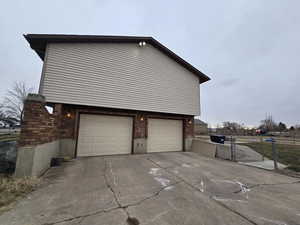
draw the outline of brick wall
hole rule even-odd
[[[23,120],[21,125],[21,129],[20,138],[18,142],[18,146],[22,147],[23,146],[32,146],[46,143],[51,142],[58,139],[58,124],[59,120],[58,120],[60,112],[59,106],[55,108],[53,114],[49,114],[45,107],[45,104],[42,99],[36,99],[32,98],[28,98],[24,103],[23,116]]]
[[[69,138],[74,139],[76,138],[75,134],[76,126],[76,110],[74,107],[70,107],[67,105],[63,105],[62,109],[61,118],[61,122],[59,128],[60,137],[63,138]]]
[[[184,136],[187,138],[194,137],[194,118],[192,117],[186,117],[188,118],[184,118]]]
[[[139,113],[137,113],[134,119],[134,138],[146,138],[147,136],[147,115]]]
[[[113,109],[94,107],[83,106],[67,105],[63,105],[62,114],[62,120],[60,129],[61,137],[67,138],[71,138],[76,139],[77,133],[78,118],[80,113],[102,114],[109,115],[132,116],[134,119],[134,127],[133,138],[147,138],[147,122],[149,117],[151,118],[174,119],[179,119],[183,120],[184,130],[184,137],[194,137],[194,117],[185,115],[178,115],[161,113],[149,112],[145,112],[130,110],[123,110]],[[65,116],[70,112],[70,118]]]
[[[21,128],[21,133],[19,142],[19,146],[31,146],[51,142],[58,139],[71,139],[76,140],[77,137],[79,118],[80,113],[87,113],[111,115],[133,116],[134,129],[133,136],[134,139],[141,138],[147,138],[147,124],[148,118],[177,119],[183,120],[183,124],[184,138],[189,138],[194,136],[194,121],[193,116],[178,115],[159,113],[143,112],[131,110],[123,110],[94,107],[81,106],[58,104],[54,104],[54,110],[53,114],[49,114],[45,107],[45,102],[43,101],[29,98],[24,105],[24,116]]]

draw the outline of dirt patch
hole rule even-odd
[[[15,201],[17,199],[24,196],[29,193],[36,189],[36,188],[40,182],[40,180],[41,179],[29,177],[31,178],[14,178],[10,176],[1,176],[0,174],[0,213],[1,213],[8,210],[12,205]]]

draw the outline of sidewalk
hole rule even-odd
[[[268,159],[264,161],[250,162],[237,162],[240,164],[249,166],[256,167],[268,170],[274,170],[274,164],[273,160],[270,160]],[[283,169],[287,167],[286,165],[282,164],[277,162],[278,168],[279,169]]]

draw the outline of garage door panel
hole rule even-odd
[[[131,154],[132,130],[132,118],[130,117],[109,116],[101,115],[94,115],[82,114],[80,117],[80,121],[77,152],[78,152],[77,156],[91,156],[102,155],[125,154]]]
[[[147,148],[147,152],[157,152],[178,151],[182,151],[183,142],[182,141],[183,137],[182,124],[182,120],[159,119],[149,119],[148,122],[148,133]]]

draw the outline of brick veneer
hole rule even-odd
[[[109,115],[132,116],[134,119],[134,127],[133,138],[147,138],[147,128],[148,118],[178,119],[183,120],[183,130],[185,138],[192,137],[194,136],[194,117],[187,115],[179,115],[160,113],[129,110],[124,110],[112,109],[96,107],[80,106],[72,105],[63,105],[62,114],[64,115],[62,121],[62,125],[60,129],[61,137],[67,138],[71,138],[76,139],[77,133],[78,122],[79,114],[81,113],[102,114]],[[72,114],[70,118],[66,118],[65,115],[68,113]]]
[[[60,114],[61,106],[60,108],[58,104],[54,109],[53,114],[48,113],[45,107],[45,103],[43,102],[32,100],[26,100],[24,104],[23,115],[23,120],[21,125],[21,129],[20,138],[18,142],[18,146],[32,146],[41,144],[51,142],[58,139],[59,135],[58,134],[58,129]]]
[[[194,118],[192,117],[188,117],[190,118],[184,118],[184,133],[185,137],[194,137]]]
[[[146,138],[147,136],[147,115],[139,113],[137,113],[134,119],[134,138]]]
[[[76,121],[76,110],[74,107],[70,107],[67,105],[63,105],[62,109],[62,113],[61,122],[59,129],[61,139],[62,138],[69,138],[74,139],[76,138],[75,131]],[[69,113],[70,115],[70,117],[65,116]]]
[[[193,137],[194,133],[194,121],[193,116],[168,114],[163,113],[147,112],[128,110],[123,110],[93,107],[72,105],[60,104],[53,104],[54,108],[53,114],[49,114],[45,107],[45,103],[37,101],[27,100],[24,105],[24,118],[21,127],[21,134],[19,142],[19,146],[31,146],[51,142],[58,139],[71,139],[76,140],[78,131],[79,116],[81,113],[102,114],[109,115],[132,116],[134,125],[133,137],[134,139],[143,138],[147,138],[147,128],[148,118],[179,119],[183,120],[183,131],[184,139],[187,138]],[[69,113],[69,117],[65,116]]]

